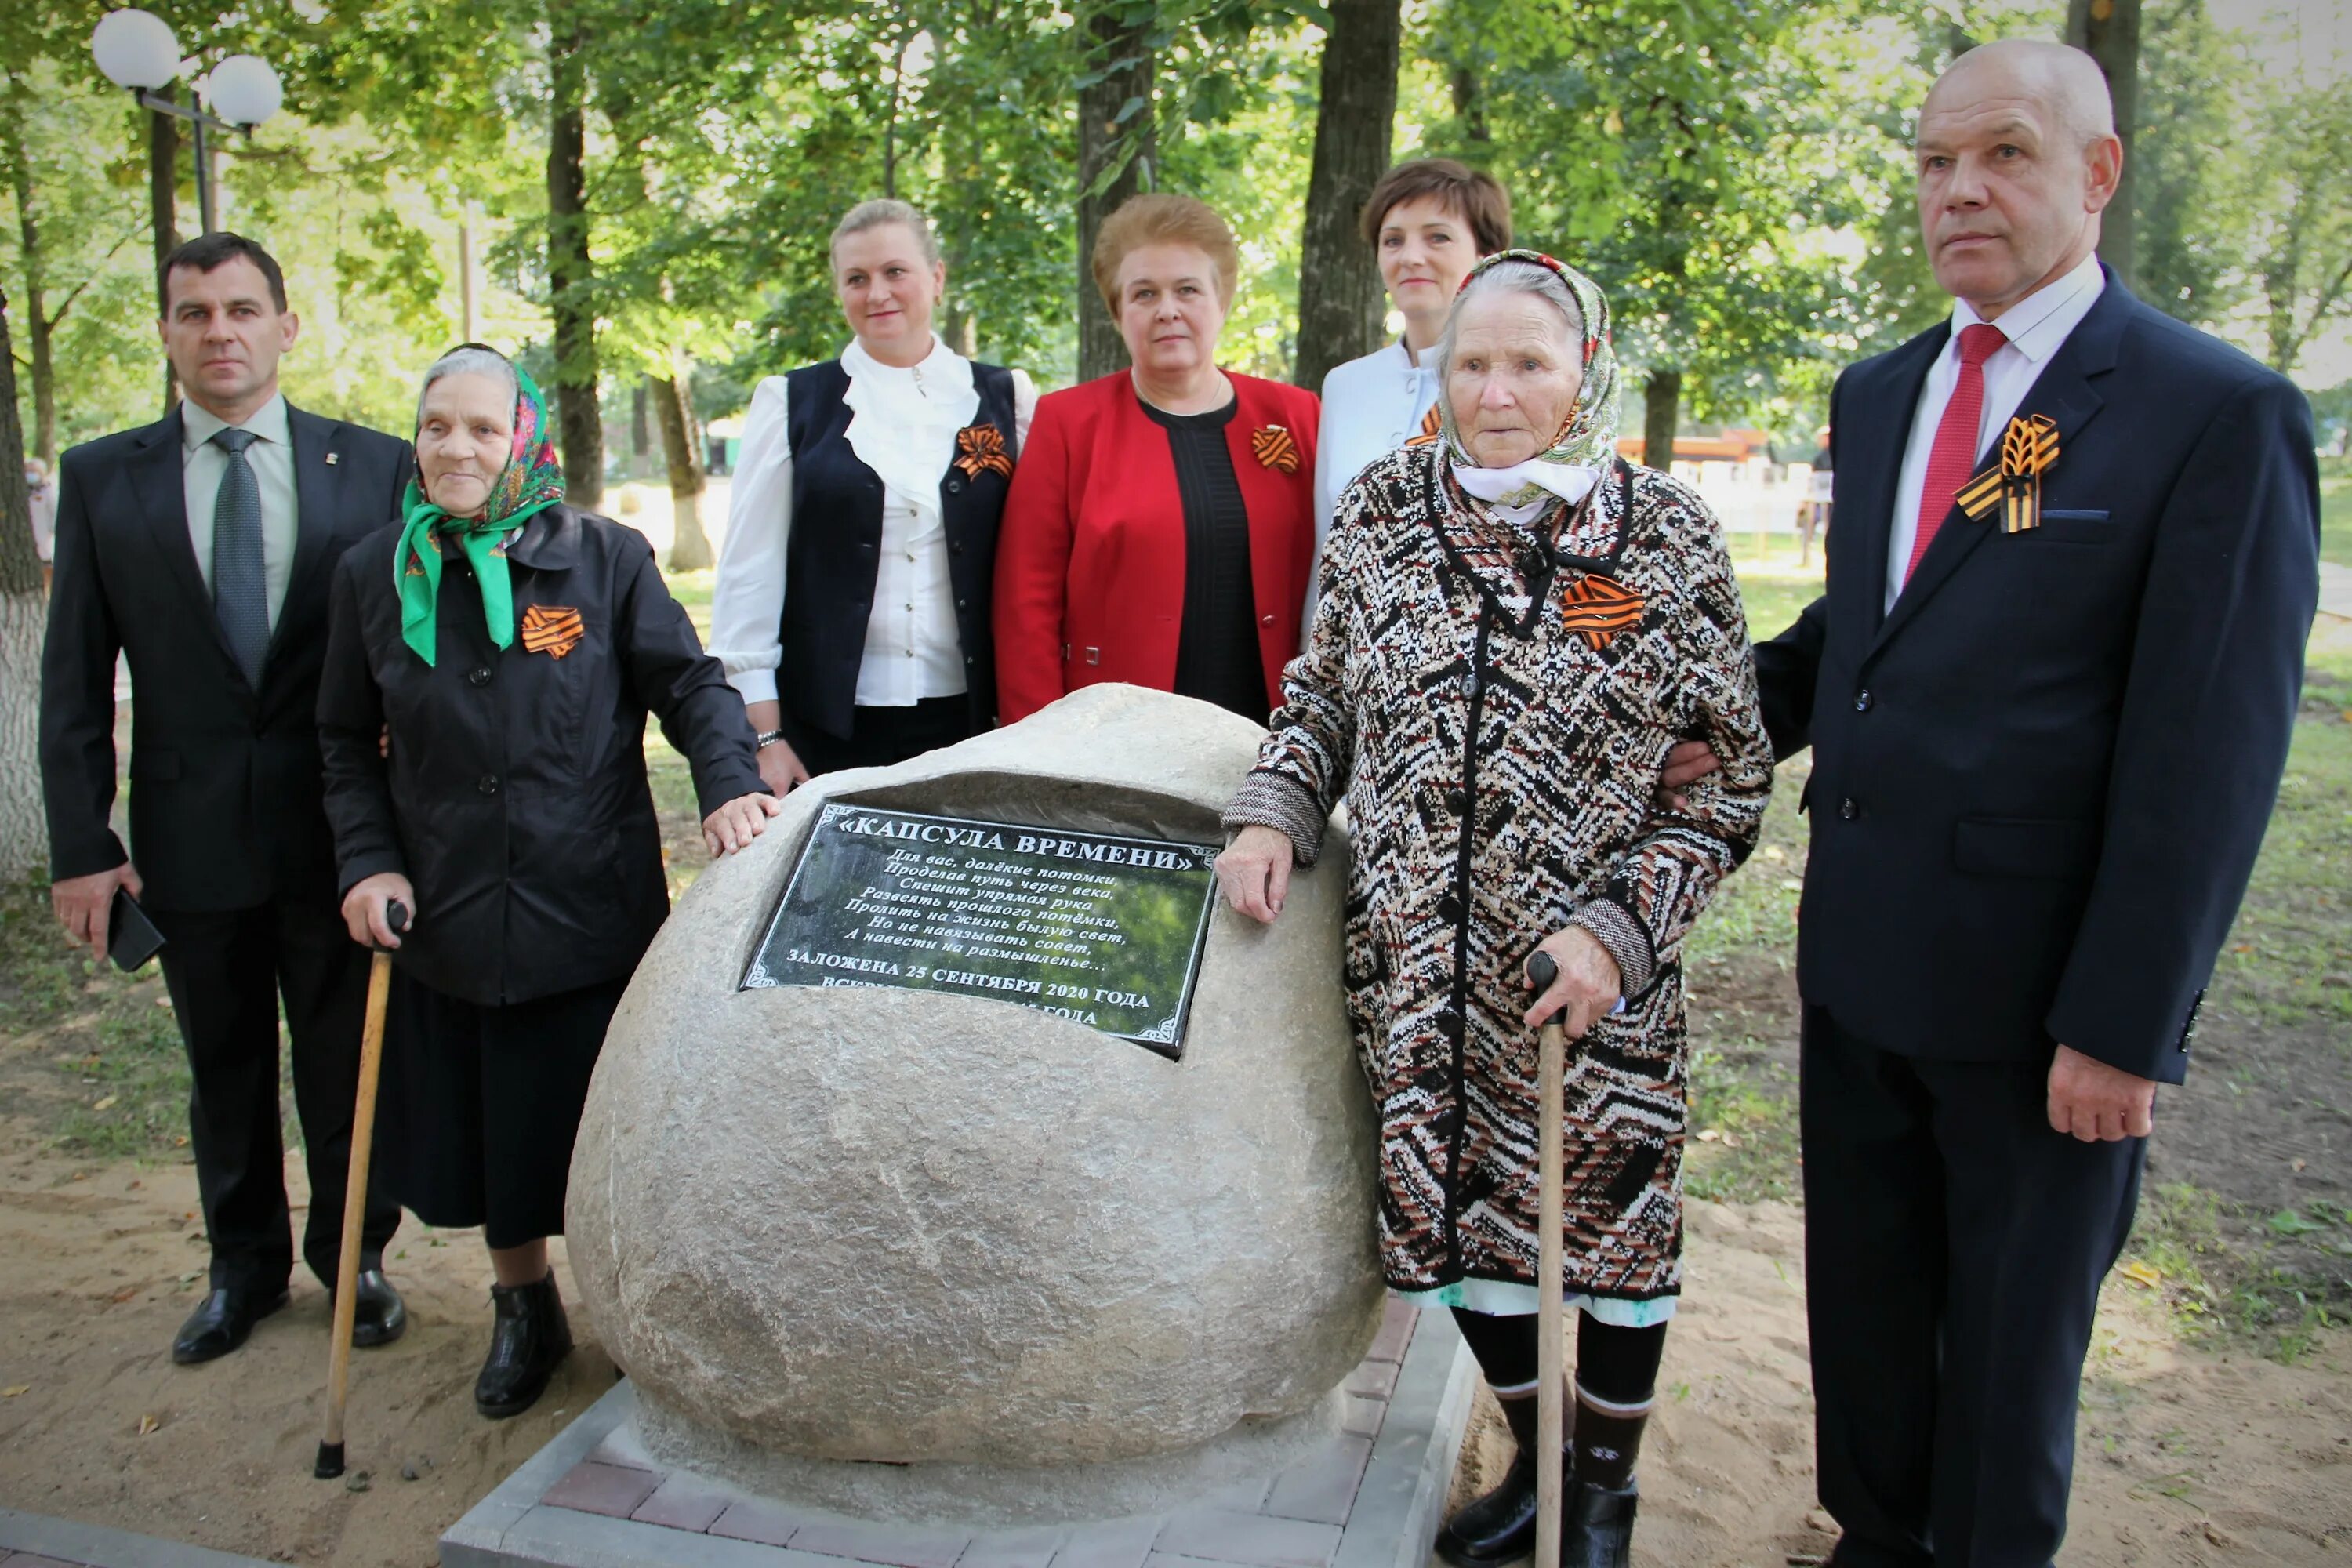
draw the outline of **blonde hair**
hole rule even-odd
[[[1139,247],[1154,245],[1181,245],[1201,250],[1210,258],[1220,307],[1229,309],[1236,289],[1240,259],[1238,247],[1226,222],[1208,204],[1189,196],[1156,194],[1133,196],[1112,213],[1097,233],[1090,261],[1091,273],[1111,315],[1118,316],[1118,271],[1127,256]]]
[[[856,234],[886,225],[901,224],[910,230],[926,262],[936,267],[942,259],[942,252],[927,216],[908,203],[893,199],[873,199],[856,205],[839,221],[829,240],[829,255],[836,264],[839,242]]]

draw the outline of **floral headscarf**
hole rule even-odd
[[[1501,487],[1472,480],[1465,487],[1486,500],[1510,506],[1534,500],[1546,492],[1579,499],[1613,458],[1619,432],[1619,392],[1607,301],[1600,287],[1585,275],[1549,256],[1532,249],[1514,247],[1482,258],[1465,276],[1456,301],[1481,275],[1505,263],[1528,263],[1549,268],[1565,283],[1582,318],[1582,384],[1569,420],[1549,447],[1503,473],[1525,480],[1492,496],[1483,491]],[[1462,443],[1448,395],[1440,389],[1441,428],[1458,480],[1483,468]]]
[[[504,548],[509,531],[529,518],[562,500],[563,474],[549,430],[550,422],[543,395],[530,375],[514,366],[517,388],[510,456],[491,485],[488,500],[478,518],[457,519],[425,498],[420,476],[410,480],[403,500],[403,529],[394,553],[395,587],[401,600],[403,638],[429,667],[436,661],[438,595],[445,548],[454,543],[472,564],[480,590],[489,637],[499,649],[511,646],[515,633],[511,584]]]

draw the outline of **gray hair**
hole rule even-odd
[[[520,395],[513,363],[499,353],[483,345],[469,343],[447,351],[427,368],[419,393],[417,421],[421,426],[425,396],[438,380],[456,374],[480,374],[503,384],[509,391],[510,402]]]
[[[1548,268],[1531,261],[1506,260],[1475,276],[1455,297],[1435,350],[1435,367],[1442,383],[1451,369],[1458,322],[1465,309],[1474,300],[1498,293],[1534,295],[1550,304],[1562,319],[1570,345],[1580,345],[1585,332],[1581,312],[1564,279]]]
[[[829,255],[836,258],[839,243],[853,235],[890,224],[904,225],[911,231],[927,263],[936,266],[942,261],[942,252],[927,216],[908,203],[893,199],[873,199],[856,205],[842,218],[829,239]]]

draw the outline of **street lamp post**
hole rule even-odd
[[[182,60],[176,36],[167,22],[144,10],[126,9],[110,12],[99,22],[91,39],[91,51],[101,72],[117,86],[133,90],[142,105],[156,114],[193,122],[194,162],[202,232],[212,233],[217,227],[206,132],[249,134],[254,126],[273,116],[282,103],[282,88],[276,71],[259,58],[247,54],[232,55],[217,63],[201,85],[192,81],[188,105],[159,94],[195,62]]]

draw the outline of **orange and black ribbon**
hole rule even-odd
[[[1602,648],[1617,634],[1639,625],[1646,607],[1643,595],[1608,575],[1581,574],[1570,581],[1559,593],[1563,612],[1563,629],[1582,636],[1595,652]]]
[[[1286,475],[1295,473],[1300,466],[1301,457],[1297,442],[1286,427],[1271,425],[1253,431],[1250,437],[1253,452],[1261,466]]]
[[[1441,438],[1442,420],[1439,407],[1433,404],[1424,417],[1417,434],[1408,438],[1404,444],[1408,448],[1432,444]]]
[[[1013,471],[1013,460],[1006,452],[1002,433],[992,423],[982,423],[958,430],[956,438],[959,454],[951,465],[975,480],[983,471],[992,471],[1009,479]]]
[[[520,638],[528,652],[544,652],[560,660],[578,644],[585,631],[579,611],[573,607],[535,605],[525,607],[520,621]]]
[[[2058,430],[2054,421],[2040,414],[2012,418],[2001,437],[1998,460],[1963,486],[1955,498],[1965,517],[1979,521],[1999,507],[2001,531],[2014,534],[2041,525],[2041,476],[2053,465],[2059,455]]]

